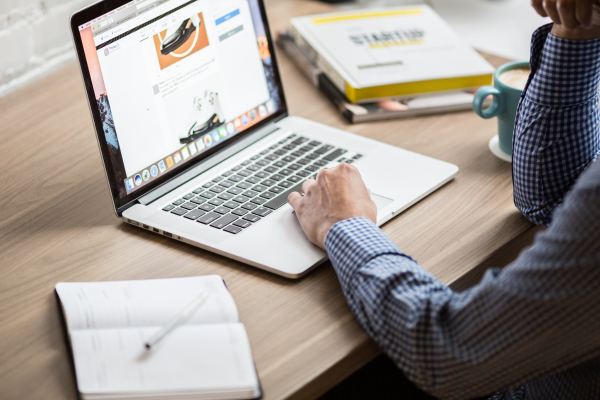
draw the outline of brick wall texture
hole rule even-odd
[[[69,27],[69,18],[73,12],[94,2],[94,0],[0,0],[0,96],[4,95],[21,87],[61,67],[75,59]]]

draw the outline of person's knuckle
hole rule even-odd
[[[293,192],[289,194],[287,200],[288,198],[288,203],[293,206],[297,205],[300,200],[299,198],[298,200],[299,193],[295,192]]]
[[[574,9],[575,7],[574,3],[570,0],[557,0],[556,3],[558,10],[563,11],[570,11]]]
[[[334,173],[332,169],[322,169],[324,170],[320,171],[319,176],[321,179],[329,179],[333,173]]]
[[[344,162],[340,164],[340,169],[341,171],[346,173],[352,171],[352,166],[349,164]]]
[[[305,181],[304,182],[302,185],[303,192],[306,193],[314,186],[315,181],[313,179],[309,179]]]
[[[328,182],[330,181],[329,176],[330,173],[328,172],[320,174],[317,176],[316,185],[320,188],[326,187]]]
[[[358,170],[355,165],[349,164],[345,164],[345,172],[348,174],[353,176],[360,175],[359,171]]]

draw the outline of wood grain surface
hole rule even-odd
[[[240,317],[247,329],[266,400],[289,398],[314,399],[376,356],[379,350],[357,324],[347,306],[331,264],[326,263],[299,281],[288,280],[125,224],[114,215],[78,68],[74,64],[24,89],[0,99],[0,397],[4,399],[76,399],[75,378],[54,288],[59,281],[96,281],[163,278],[216,274],[223,276],[239,308]],[[492,255],[509,248],[514,253],[527,242],[519,239],[533,228],[513,206],[510,165],[492,156],[486,144],[496,132],[496,120],[484,120],[469,112],[351,126],[280,51],[279,58],[285,90],[291,113],[459,165],[460,171],[455,180],[382,227],[383,231],[441,281],[461,286],[461,281]],[[289,17],[327,11],[331,7],[309,1],[271,0],[266,2],[273,31],[287,28]],[[496,67],[507,60],[488,57]]]

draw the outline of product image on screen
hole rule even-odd
[[[102,126],[99,139],[105,142],[114,178],[117,182],[119,197],[124,198],[183,168],[213,148],[268,118],[283,107],[276,79],[264,25],[257,0],[166,0],[147,3],[136,0],[79,27],[79,31]]]
[[[173,32],[170,29],[166,31],[165,38],[161,43],[161,53],[164,57],[170,53],[174,52],[182,46],[190,37],[192,33],[196,32],[196,26],[190,17],[184,20],[178,28]],[[197,24],[199,25],[202,23],[198,20]],[[159,40],[163,39],[159,34]],[[197,33],[195,36],[197,37]]]
[[[202,12],[189,18],[185,18],[182,22],[178,21],[167,29],[156,34],[152,37],[156,47],[158,60],[162,70],[191,56],[210,45],[204,19]]]
[[[194,97],[190,119],[187,125],[190,127],[188,131],[184,132],[180,135],[180,142],[183,144],[188,143],[200,137],[204,134],[224,124],[224,115],[221,109],[218,93],[211,93],[205,92],[204,97]]]

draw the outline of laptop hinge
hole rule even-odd
[[[172,179],[150,192],[139,198],[138,202],[143,205],[147,205],[160,198],[215,166],[269,135],[281,129],[275,125],[278,122],[276,120],[247,137],[208,158],[195,167]]]

